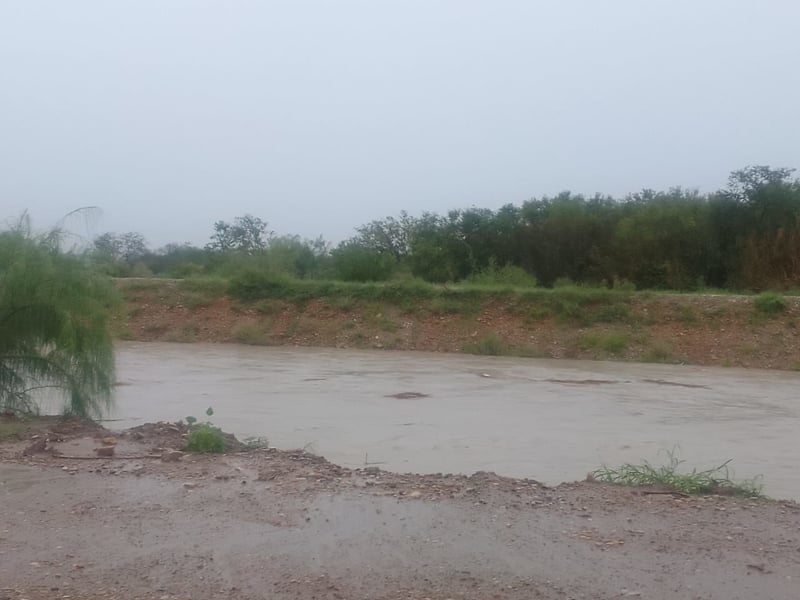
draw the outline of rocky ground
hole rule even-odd
[[[548,487],[531,480],[515,480],[480,472],[470,476],[395,474],[372,468],[349,470],[304,452],[238,446],[224,455],[183,454],[184,424],[156,423],[117,433],[83,422],[53,420],[19,423],[6,420],[0,452],[0,496],[6,517],[0,528],[0,598],[175,599],[237,598],[304,599],[603,599],[607,598],[790,599],[800,598],[800,506],[792,502],[721,497],[686,497],[656,489],[632,489],[585,482]]]

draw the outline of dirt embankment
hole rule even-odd
[[[405,306],[338,298],[321,298],[301,301],[267,300],[244,304],[223,295],[211,295],[185,290],[176,281],[136,280],[119,283],[128,304],[116,326],[120,338],[142,341],[203,342],[233,342],[254,344],[463,352],[561,358],[617,360],[796,370],[800,368],[800,297],[785,297],[785,310],[770,314],[757,310],[753,296],[635,294],[612,304],[548,306],[500,297],[485,302],[465,304],[436,299]]]
[[[300,451],[245,450],[222,455],[173,455],[183,444],[185,425],[165,423],[151,424],[120,433],[78,423],[53,421],[34,428],[21,428],[0,446],[0,500],[8,517],[0,528],[0,597],[9,600],[56,598],[178,600],[191,599],[397,600],[450,599],[543,600],[635,598],[650,599],[795,599],[800,588],[800,508],[794,503],[724,497],[686,497],[654,489],[632,489],[585,482],[548,487],[531,480],[515,480],[480,472],[471,476],[393,474],[374,468],[350,470]],[[94,449],[114,446],[114,456],[98,456]]]

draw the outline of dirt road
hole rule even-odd
[[[590,483],[565,484],[551,489],[533,481],[508,479],[482,473],[473,476],[401,475],[371,469],[349,470],[304,453],[259,450],[214,457],[185,455],[180,462],[163,462],[140,453],[157,441],[127,434],[119,440],[120,453],[143,458],[73,459],[44,454],[20,456],[26,440],[0,447],[0,498],[6,517],[0,529],[0,598],[237,599],[549,599],[795,599],[800,597],[800,507],[796,503],[714,497],[686,498]],[[61,436],[55,451],[79,453],[85,451],[87,436]]]

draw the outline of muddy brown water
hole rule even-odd
[[[191,415],[204,420],[207,407],[214,407],[213,422],[240,437],[263,436],[279,448],[304,447],[344,466],[376,465],[391,471],[472,473],[483,470],[509,476],[533,478],[551,484],[579,479],[598,466],[648,460],[657,464],[666,460],[665,452],[676,450],[689,469],[710,467],[730,459],[736,478],[763,476],[766,494],[777,497],[800,499],[800,472],[797,468],[797,433],[800,429],[800,374],[787,372],[643,364],[488,357],[410,352],[127,342],[118,344],[118,381],[116,407],[108,427],[121,428],[156,420],[176,420]]]

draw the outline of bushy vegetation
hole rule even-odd
[[[139,234],[105,234],[96,240],[92,256],[109,272],[121,277],[142,274],[177,277],[219,275],[230,277],[250,270],[300,280],[387,281],[412,277],[433,283],[469,282],[482,285],[553,286],[560,281],[609,287],[623,285],[638,289],[697,290],[707,288],[759,291],[800,287],[800,182],[792,177],[793,170],[753,166],[732,173],[727,188],[705,195],[677,188],[659,192],[648,189],[621,199],[604,196],[585,197],[567,192],[493,210],[477,208],[450,211],[445,215],[426,213],[416,218],[403,213],[357,227],[355,236],[332,250],[324,241],[275,236],[263,220],[247,215],[230,223],[216,222],[210,243],[204,248],[171,245],[155,253],[147,250]]]
[[[36,412],[36,391],[55,392],[64,397],[64,411],[77,415],[99,416],[109,406],[114,372],[113,348],[109,328],[109,321],[116,298],[110,279],[101,275],[81,258],[61,250],[59,232],[55,231],[39,236],[32,234],[25,219],[15,230],[0,232],[0,412]]]
[[[190,452],[203,453],[220,453],[224,452],[226,448],[224,436],[223,432],[218,428],[208,423],[204,423],[193,427],[187,436],[185,449]]]
[[[186,417],[186,420],[190,429],[186,439],[185,451],[199,453],[223,453],[226,449],[225,435],[220,428],[216,427],[209,421],[201,423],[193,416]],[[214,413],[213,408],[209,407],[206,411],[206,416],[211,417]]]
[[[759,295],[754,299],[755,309],[762,314],[772,315],[786,311],[786,303],[783,297],[774,293],[767,292]]]

